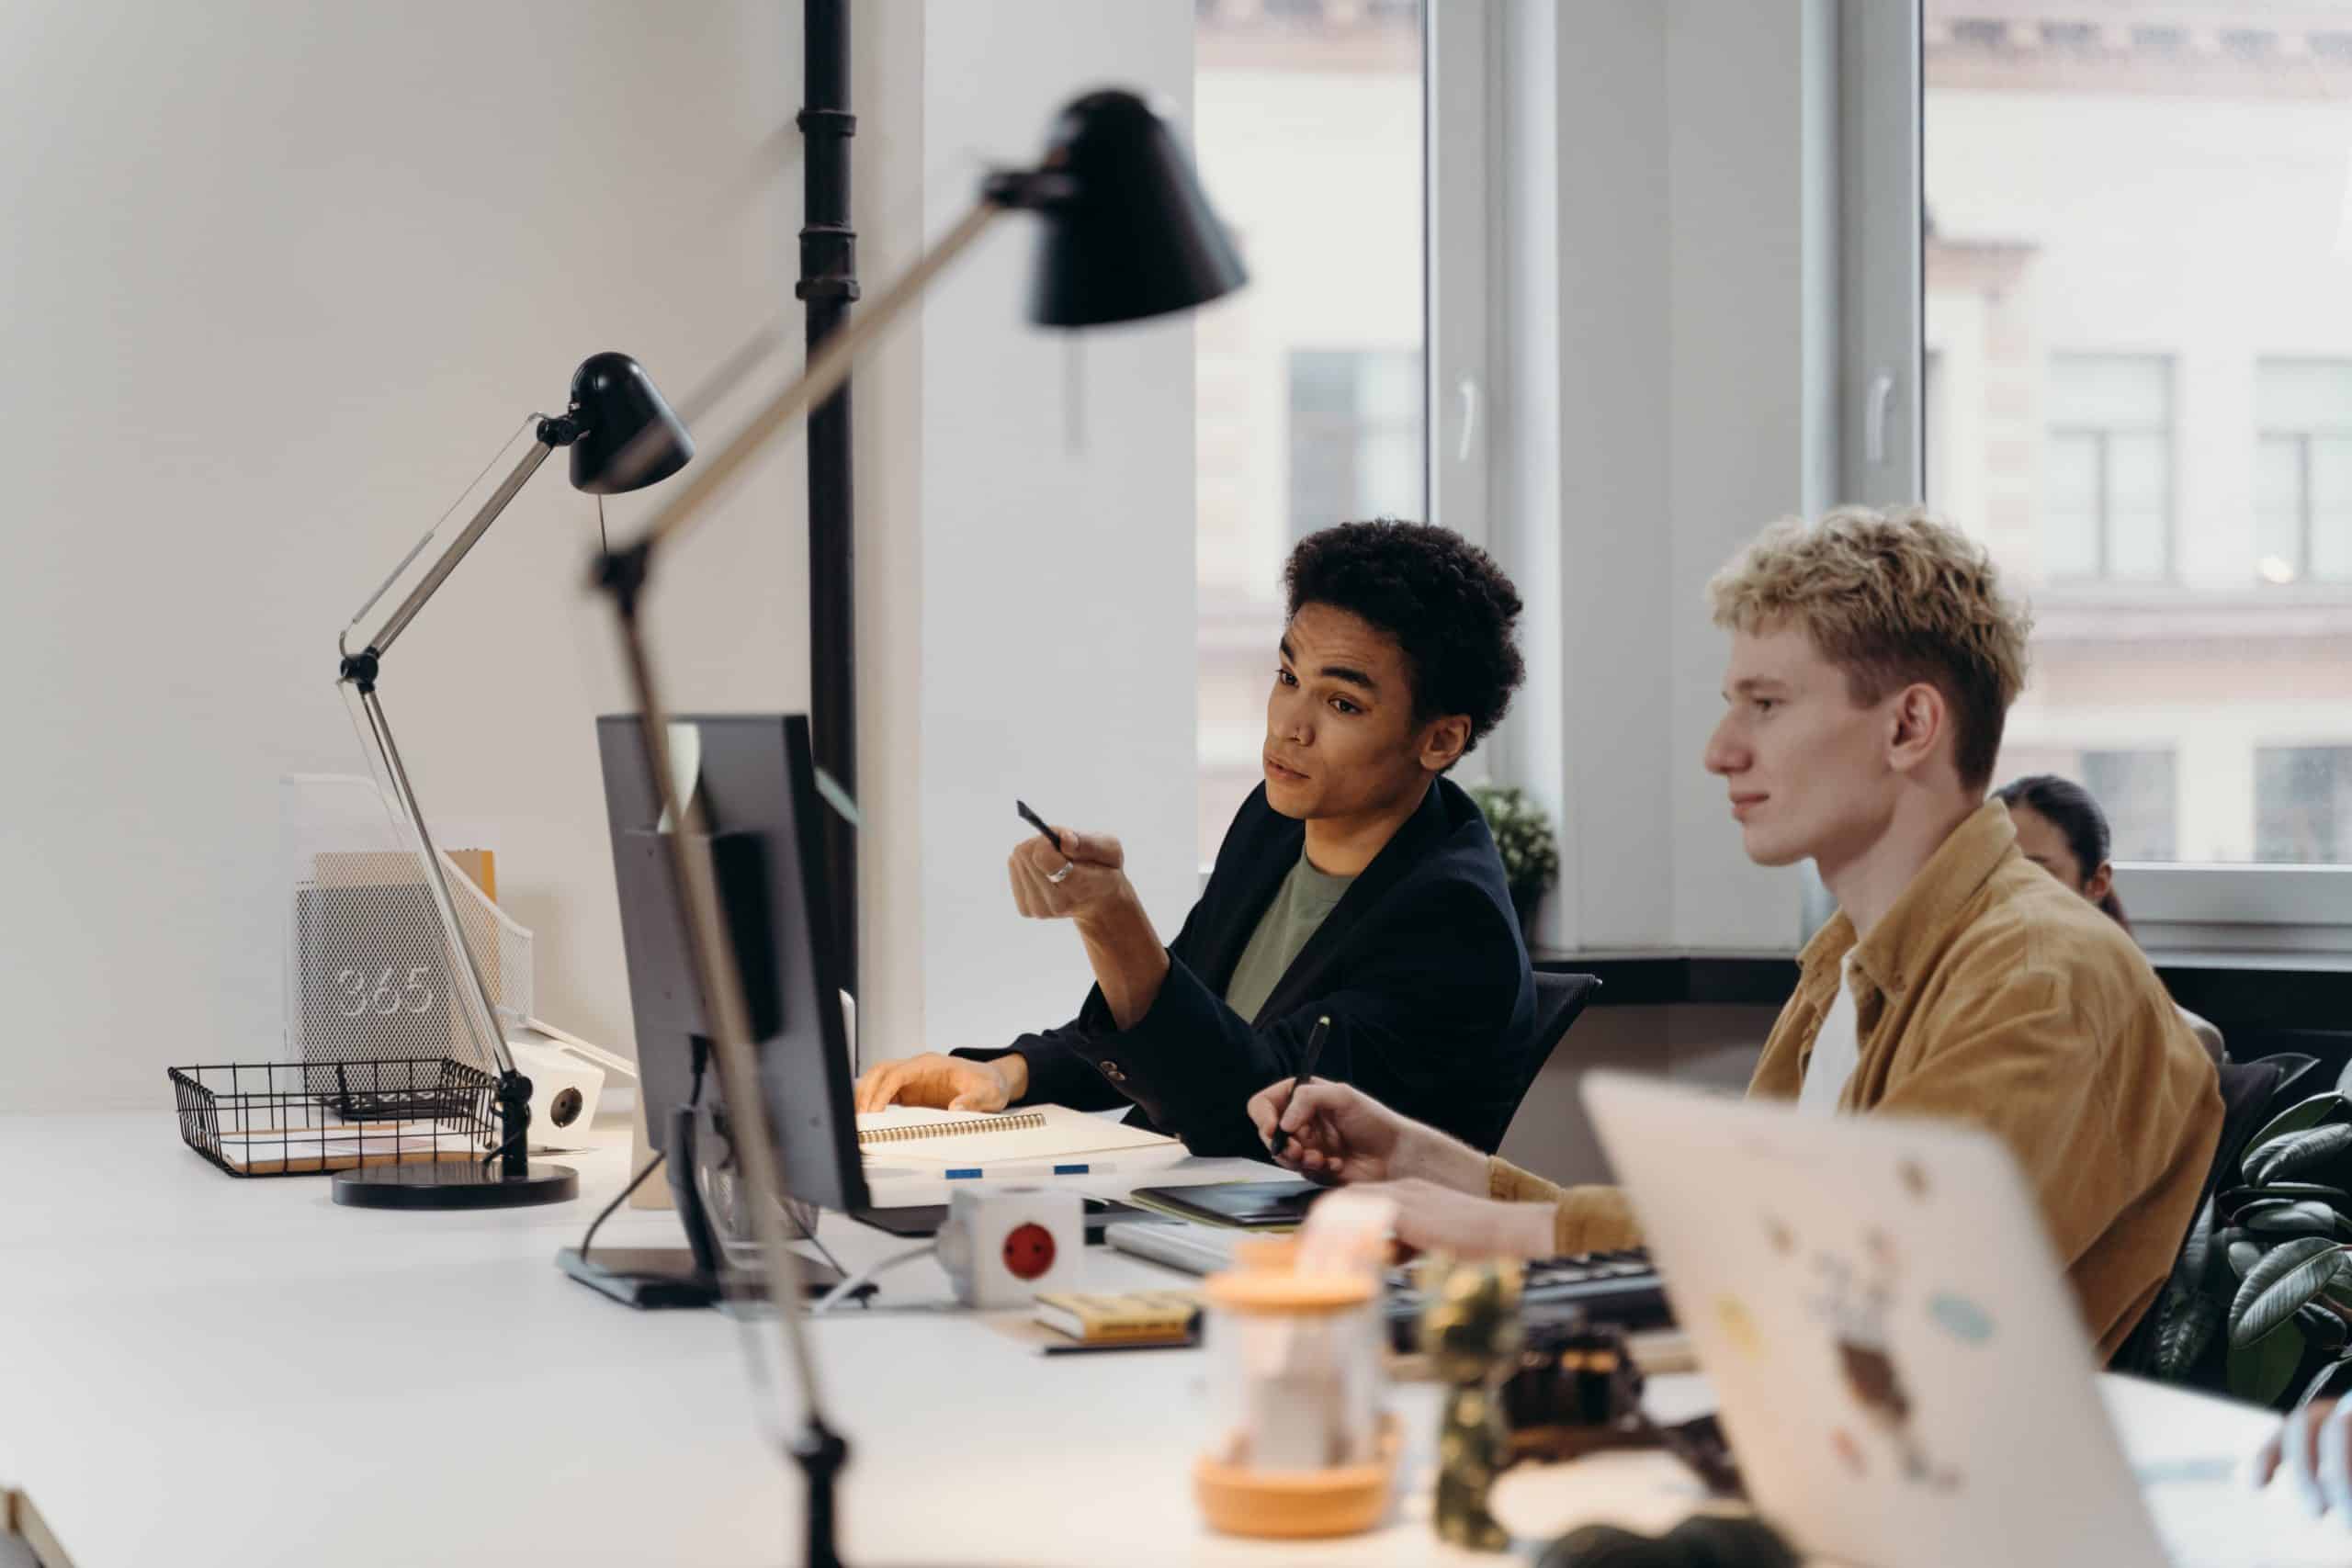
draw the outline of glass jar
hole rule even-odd
[[[1357,1273],[1295,1271],[1295,1247],[1284,1240],[1252,1240],[1237,1249],[1237,1269],[1207,1279],[1210,1424],[1206,1446],[1195,1467],[1196,1492],[1212,1525],[1238,1534],[1292,1536],[1343,1534],[1370,1527],[1385,1508],[1396,1452],[1395,1434],[1382,1409],[1385,1372],[1378,1297],[1374,1281]]]

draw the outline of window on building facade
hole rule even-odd
[[[2352,360],[2265,359],[2256,368],[2256,575],[2265,582],[2282,585],[2301,581],[2341,582],[2352,581]]]
[[[2042,510],[2044,570],[2052,578],[2160,581],[2170,575],[2172,519],[2171,362],[2159,356],[2064,354],[2052,357],[2047,377],[2045,474]]]
[[[1384,516],[1417,516],[1426,486],[1423,360],[1419,349],[1341,350],[1302,349],[1290,355],[1288,439],[1290,536],[1295,539],[1335,521]]]
[[[2352,857],[2352,746],[2264,747],[2256,752],[2256,860],[2269,863],[2309,864],[2336,863]]]
[[[2170,861],[2176,858],[2177,796],[2175,753],[2168,750],[2085,750],[2081,760],[2079,780],[2104,807],[2110,830],[2110,859],[2120,862]]]

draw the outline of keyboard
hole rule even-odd
[[[1527,1265],[1521,1290],[1521,1320],[1530,1328],[1575,1321],[1609,1324],[1634,1332],[1670,1325],[1674,1321],[1660,1280],[1645,1250],[1635,1249],[1533,1260]],[[1402,1352],[1415,1348],[1425,1297],[1414,1285],[1410,1268],[1392,1269],[1384,1309],[1393,1347]]]

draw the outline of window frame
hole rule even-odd
[[[1489,90],[1501,41],[1499,7],[1490,4],[1422,0],[1424,117],[1424,516],[1485,549],[1490,547],[1492,398],[1489,382],[1494,329],[1491,238],[1495,226],[1490,193],[1498,139],[1491,123],[1497,96]]]
[[[1920,394],[1924,350],[1924,135],[1923,0],[1843,7],[1840,27],[1842,310],[1841,471],[1849,499],[1875,505],[1917,504],[1925,500],[1927,466]],[[2352,866],[2132,862],[2118,864],[2115,882],[2144,946],[2159,954],[2223,952],[2292,956],[2352,950]]]

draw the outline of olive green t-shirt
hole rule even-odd
[[[1287,969],[1352,884],[1353,877],[1329,874],[1312,867],[1304,852],[1266,908],[1236,966],[1224,996],[1227,1005],[1244,1019],[1254,1020]]]

